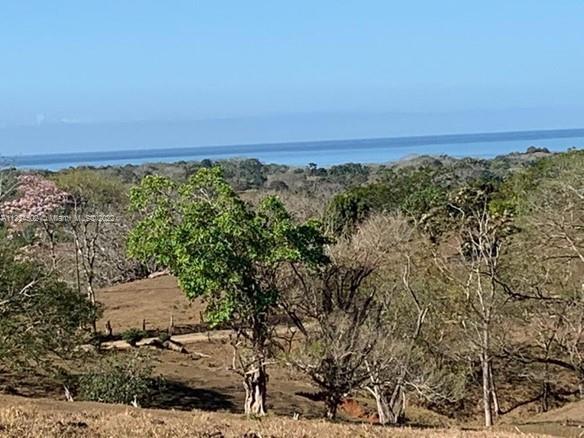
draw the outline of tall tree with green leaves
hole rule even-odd
[[[291,264],[314,266],[326,262],[324,247],[326,240],[319,230],[319,224],[310,222],[303,224],[296,224],[277,197],[266,197],[255,210],[245,203],[224,179],[219,168],[201,169],[182,185],[160,176],[146,176],[139,185],[131,190],[131,207],[144,215],[130,234],[129,245],[130,255],[144,261],[153,259],[177,277],[180,286],[188,298],[202,297],[207,303],[206,318],[211,325],[229,325],[234,331],[238,346],[245,345],[247,353],[243,356],[237,348],[233,368],[243,376],[246,393],[245,414],[262,415],[266,413],[267,374],[266,363],[275,322],[274,318],[282,289],[280,279],[281,271]]]

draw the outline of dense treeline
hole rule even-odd
[[[526,402],[545,411],[574,397],[584,397],[584,298],[581,277],[584,265],[584,153],[577,151],[555,154],[534,148],[526,153],[485,160],[422,157],[392,166],[342,165],[324,169],[311,162],[305,169],[263,164],[255,160],[75,169],[29,176],[5,170],[1,188],[4,239],[15,251],[9,263],[27,264],[18,288],[7,288],[7,270],[0,271],[2,293],[25,289],[31,263],[45,265],[37,270],[66,278],[68,284],[52,282],[46,291],[60,290],[71,308],[58,307],[54,312],[89,307],[75,321],[75,327],[90,326],[97,335],[95,288],[113,282],[137,278],[157,269],[170,269],[188,298],[201,297],[207,302],[207,323],[233,329],[233,371],[241,374],[246,392],[245,412],[264,415],[269,394],[269,363],[276,361],[305,376],[318,388],[329,418],[334,418],[344,397],[355,393],[371,395],[376,404],[381,424],[402,422],[407,398],[445,414],[474,415],[479,404],[487,427]],[[64,333],[72,332],[59,318],[43,322]],[[13,220],[23,214],[37,215],[34,223]],[[48,218],[58,214],[69,218],[62,223]],[[76,302],[70,296],[74,290],[86,299]]]

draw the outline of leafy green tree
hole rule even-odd
[[[363,196],[367,190],[366,188],[360,188],[342,193],[334,197],[329,203],[325,212],[325,220],[329,232],[336,236],[350,236],[354,231],[356,226],[367,218],[373,209],[372,201],[367,196]]]
[[[390,169],[375,183],[353,188],[334,197],[327,209],[326,218],[330,230],[336,235],[350,235],[358,224],[375,212],[399,212],[420,223],[431,234],[435,233],[437,224],[432,218],[439,216],[438,211],[442,211],[446,203],[448,191],[452,183],[446,177],[444,170],[427,167],[418,168]]]
[[[236,350],[233,368],[243,376],[246,393],[245,410],[246,414],[263,415],[266,411],[267,374],[266,364],[274,322],[274,314],[279,301],[281,290],[278,274],[291,263],[314,266],[326,261],[324,250],[325,239],[321,234],[317,223],[295,224],[277,197],[266,197],[255,211],[241,199],[223,178],[219,168],[200,169],[184,185],[178,185],[167,178],[152,176],[144,178],[140,185],[131,190],[131,206],[142,213],[143,217],[131,232],[129,240],[130,255],[142,260],[155,259],[157,263],[167,268],[175,275],[188,298],[203,297],[207,302],[206,318],[213,325],[225,324],[233,328],[237,339],[248,347],[246,358]]]
[[[45,273],[35,262],[19,260],[12,249],[4,241],[0,249],[0,364],[4,369],[13,370],[33,369],[44,370],[51,364],[51,359],[57,357],[65,357],[72,353],[85,332],[83,328],[87,327],[97,313],[97,308],[86,301],[82,296],[52,275]]]
[[[265,173],[264,165],[258,159],[243,159],[241,160],[229,160],[223,161],[217,164],[223,169],[225,178],[238,190],[247,190],[262,187],[267,179]]]
[[[584,167],[584,151],[577,150],[542,158],[536,161],[505,179],[493,200],[493,204],[500,211],[504,209],[514,214],[523,215],[529,214],[533,208],[533,198],[538,196],[542,189],[550,185],[557,184],[555,181],[564,179],[577,172]]]
[[[367,166],[360,163],[347,163],[345,164],[335,165],[330,168],[327,173],[329,180],[343,184],[343,186],[355,186],[366,183],[371,169]]]

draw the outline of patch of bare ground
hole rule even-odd
[[[43,399],[27,399],[11,396],[0,396],[0,435],[8,437],[141,437],[199,437],[204,438],[237,437],[246,438],[273,437],[320,437],[324,438],[363,437],[512,437],[521,435],[511,431],[467,431],[459,429],[436,429],[386,428],[365,424],[353,424],[331,423],[320,420],[296,420],[289,418],[270,416],[261,420],[247,419],[240,415],[194,411],[190,412],[167,411],[148,409],[140,409],[123,406],[84,402],[66,402]]]
[[[178,287],[176,279],[168,274],[157,278],[145,279],[117,285],[97,291],[96,298],[104,306],[104,313],[102,318],[98,323],[98,328],[104,331],[105,324],[109,320],[115,334],[131,328],[141,328],[143,320],[146,320],[146,329],[167,329],[172,315],[176,327],[186,327],[202,323],[201,317],[204,307],[199,300],[189,301]]]

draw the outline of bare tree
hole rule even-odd
[[[540,279],[536,292],[531,294],[538,303],[530,308],[531,319],[537,323],[536,331],[538,337],[536,354],[522,352],[518,358],[524,362],[535,363],[559,367],[574,373],[578,380],[580,397],[584,397],[584,284],[581,279],[581,273],[584,266],[584,186],[583,179],[584,175],[579,165],[575,164],[561,169],[555,178],[540,185],[537,190],[528,197],[524,225],[532,249],[528,257],[532,267],[531,271]]]
[[[363,384],[369,377],[366,362],[382,334],[382,308],[377,299],[377,287],[369,281],[374,272],[374,267],[365,262],[342,263],[337,256],[331,265],[317,273],[295,270],[297,280],[298,292],[295,297],[293,319],[304,337],[300,348],[293,349],[288,356],[289,363],[307,375],[320,388],[326,407],[326,417],[332,420],[336,417],[338,407],[345,396]]]
[[[429,269],[432,264],[432,244],[426,234],[420,231],[415,223],[403,215],[379,214],[372,217],[360,226],[352,239],[353,252],[357,254],[368,253],[368,259],[377,266],[376,280],[381,286],[378,299],[382,306],[383,323],[381,329],[381,336],[366,363],[369,378],[363,386],[371,393],[376,402],[380,424],[395,424],[401,422],[405,415],[405,407],[408,394],[412,394],[429,402],[440,400],[456,400],[459,396],[459,374],[441,364],[445,361],[429,347],[435,344],[442,351],[440,326],[437,322],[434,285],[435,281]]]
[[[493,351],[497,335],[503,332],[505,311],[510,302],[510,296],[505,277],[504,267],[506,246],[511,229],[508,217],[495,215],[490,212],[488,192],[481,189],[464,189],[459,192],[450,205],[457,231],[445,239],[448,244],[442,246],[436,254],[436,263],[446,282],[445,289],[447,291],[449,319],[454,313],[471,353],[478,356],[482,379],[482,398],[485,426],[489,427],[493,425],[495,416],[498,411],[498,399],[493,377]]]
[[[403,420],[407,393],[412,392],[428,400],[445,399],[451,397],[455,385],[452,372],[446,372],[424,343],[431,338],[422,336],[432,304],[433,289],[429,287],[428,265],[432,264],[432,251],[428,240],[404,216],[376,215],[362,224],[350,240],[342,240],[331,249],[333,264],[328,269],[315,274],[295,271],[297,283],[297,294],[284,305],[304,336],[303,347],[289,355],[289,361],[308,375],[321,390],[327,407],[327,417],[333,418],[340,400],[352,391],[366,389],[375,398],[380,424],[397,423]],[[436,340],[440,334],[432,333],[432,340]]]
[[[125,240],[130,226],[124,214],[127,207],[127,200],[124,188],[119,182],[107,180],[93,171],[76,169],[59,175],[57,179],[57,184],[69,193],[67,209],[68,219],[65,223],[65,229],[74,245],[74,254],[75,274],[78,290],[85,289],[86,298],[92,305],[96,304],[95,290],[98,285],[106,283],[115,275],[116,268],[126,262]],[[96,332],[95,320],[93,324]]]
[[[422,307],[416,299],[414,305],[417,315],[414,327],[410,327],[410,315],[403,313],[404,308],[390,301],[385,301],[383,306],[384,320],[382,336],[366,363],[366,367],[369,375],[369,380],[364,387],[371,393],[376,402],[379,422],[383,424],[397,424],[403,421],[405,413],[405,406],[407,386],[412,382],[419,381],[420,375],[413,374],[415,369],[420,364],[414,363],[421,358],[417,346],[428,309]]]
[[[423,287],[423,278],[417,270],[423,251],[428,254],[425,239],[405,217],[392,215],[375,215],[359,227],[352,239],[352,250],[357,253],[365,253],[378,270],[378,282],[383,285],[379,293],[378,300],[382,308],[382,319],[381,336],[365,364],[369,377],[364,386],[372,395],[376,401],[379,423],[384,424],[397,424],[403,420],[404,414],[407,382],[411,377],[412,366],[417,352],[416,348],[428,310],[427,304],[422,301],[417,287]]]

